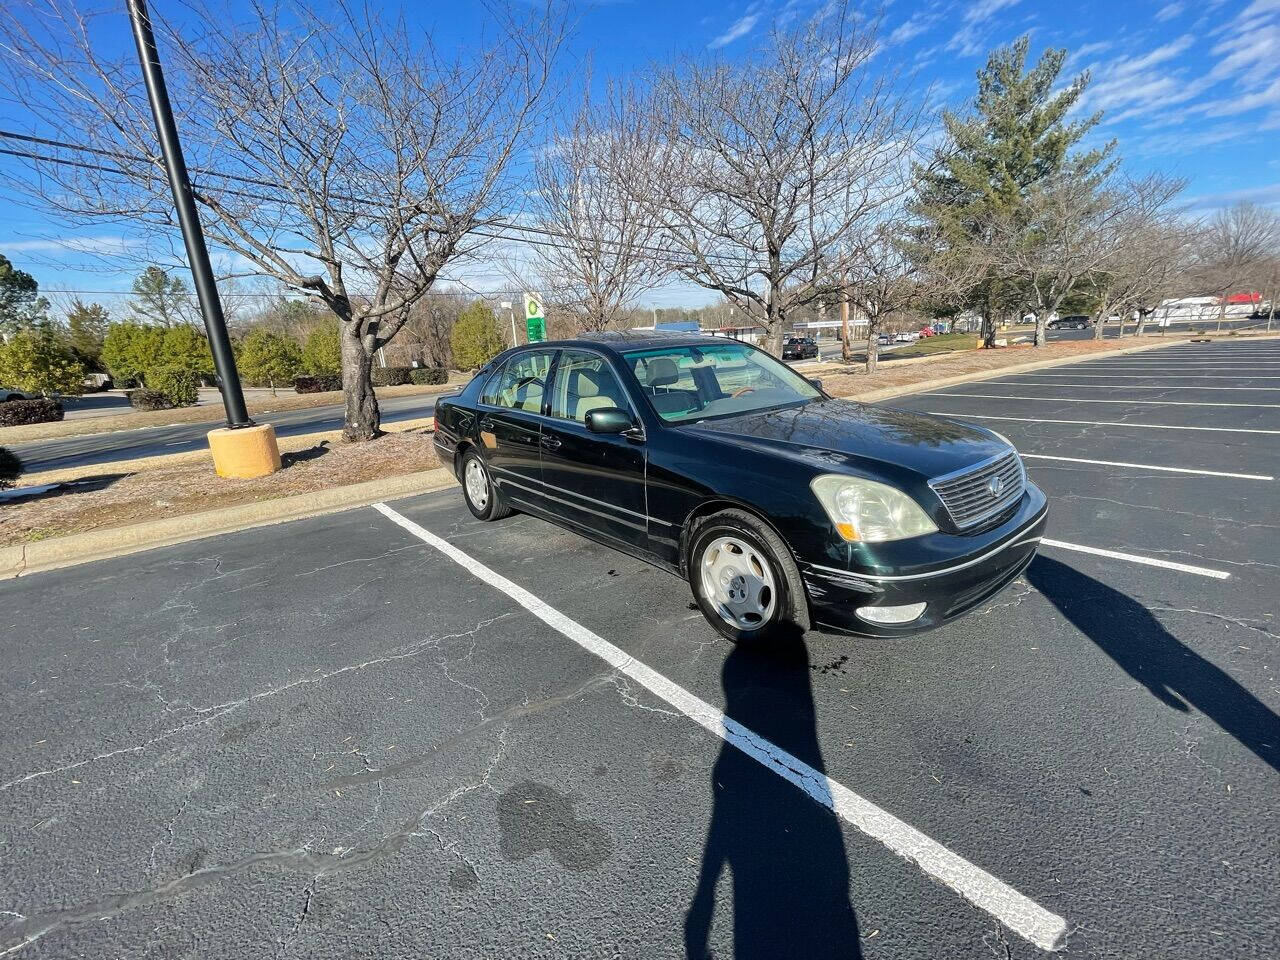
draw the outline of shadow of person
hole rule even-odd
[[[1026,579],[1055,605],[1060,612],[1123,669],[1168,707],[1186,713],[1193,706],[1271,767],[1280,771],[1280,718],[1227,673],[1179,641],[1143,606],[1116,590],[1056,560],[1038,556],[1025,573]]]
[[[734,954],[737,960],[791,958],[859,958],[861,954],[857,920],[849,896],[849,869],[840,825],[834,814],[789,782],[726,741],[712,769],[713,808],[697,888],[685,921],[685,947],[689,960],[710,957],[708,941],[720,875],[727,866],[732,884]],[[789,654],[762,654],[737,646],[726,659],[722,674],[727,716],[822,773],[825,769],[817,739],[807,650],[798,639]]]

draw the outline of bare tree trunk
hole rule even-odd
[[[1217,324],[1215,332],[1220,334],[1226,311],[1226,295],[1224,295],[1221,300]]]
[[[849,302],[847,289],[842,288],[840,305],[841,309],[841,326],[842,360],[846,363],[851,362],[851,355],[849,321]]]
[[[342,378],[346,407],[343,438],[348,441],[365,441],[380,436],[380,411],[372,383],[371,373],[374,356],[365,340],[358,335],[358,326],[354,323],[344,323],[341,333],[340,343]]]
[[[1040,310],[1037,313],[1033,338],[1033,347],[1038,348],[1044,346],[1047,340],[1047,333],[1048,311]]]
[[[869,375],[875,373],[878,357],[878,339],[879,317],[869,317],[866,350],[865,372]]]

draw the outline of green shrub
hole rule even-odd
[[[195,372],[176,366],[157,366],[145,372],[145,378],[147,385],[147,392],[158,394],[163,397],[174,407],[195,405],[198,399],[199,375]]]
[[[175,367],[208,377],[212,377],[214,369],[210,347],[206,336],[194,326],[184,324],[164,331],[158,366]]]
[[[16,332],[0,345],[0,380],[5,386],[38,393],[81,394],[87,371],[67,341],[51,325],[38,328]]]
[[[301,360],[305,372],[318,377],[329,376],[339,376],[341,371],[340,331],[337,323],[327,323],[311,332],[302,349]]]
[[[294,388],[297,393],[303,394],[342,390],[341,376],[336,375],[322,375],[316,376],[305,375],[294,378]]]
[[[462,311],[451,333],[451,344],[456,366],[461,370],[478,369],[503,350],[505,346],[493,311],[484,301],[475,301]]]
[[[409,384],[412,368],[406,367],[375,367],[371,370],[371,381],[375,387],[380,386],[395,386]]]
[[[445,369],[437,367],[412,368],[409,376],[412,383],[418,385],[442,385],[448,382],[448,374]]]
[[[143,411],[151,411],[172,409],[175,405],[166,395],[156,391],[144,388],[137,388],[126,392],[129,402],[135,409]]]
[[[13,486],[23,470],[23,464],[20,458],[5,447],[0,447],[0,489],[6,489]]]
[[[61,403],[51,398],[36,398],[9,401],[0,403],[0,426],[14,426],[61,421],[64,417],[64,410]]]
[[[273,390],[278,386],[292,384],[297,376],[302,373],[302,351],[291,338],[278,335],[260,327],[250,331],[239,345],[237,360],[242,380],[254,386],[270,386]]]
[[[165,337],[163,329],[131,322],[108,324],[99,359],[118,387],[125,387],[140,383],[145,371],[161,364]]]

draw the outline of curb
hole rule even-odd
[[[358,506],[435,491],[456,483],[453,472],[443,468],[255,503],[0,548],[0,579],[12,579],[51,570],[262,526],[323,515]]]
[[[1161,343],[1140,345],[1111,351],[1099,352],[1095,355],[1065,357],[1015,364],[993,370],[980,371],[874,390],[863,393],[843,395],[838,398],[856,402],[871,403],[959,384],[997,378],[1014,374],[1078,363],[1091,359],[1143,352],[1184,344],[1190,341],[1180,338]]]
[[[61,468],[22,475],[19,488],[91,478],[208,461],[212,466],[212,455],[209,449],[204,449],[125,460],[117,460],[77,467]],[[278,438],[278,449],[283,454],[293,453],[308,449],[322,442],[340,440],[342,431],[338,429]],[[384,433],[398,433],[424,428],[434,428],[434,416],[383,424]]]

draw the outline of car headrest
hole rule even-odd
[[[578,371],[576,375],[574,386],[574,391],[578,397],[589,397],[598,395],[599,391],[599,385],[591,374],[585,371]]]
[[[679,370],[675,361],[668,357],[658,357],[648,361],[646,382],[649,387],[666,386],[679,381]]]

